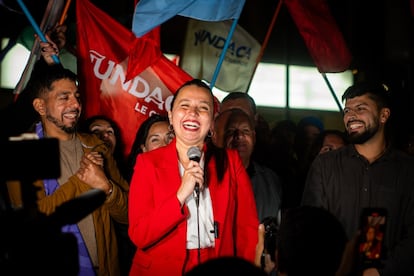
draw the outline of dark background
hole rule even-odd
[[[401,128],[412,131],[414,124],[410,121],[413,117],[414,103],[413,80],[413,12],[410,4],[414,0],[380,0],[376,1],[352,0],[326,0],[338,25],[353,56],[351,67],[354,73],[355,80],[370,79],[378,79],[390,86],[397,107],[393,112]],[[290,16],[286,7],[283,4],[261,61],[297,65],[314,65],[304,42]],[[247,0],[238,23],[261,43],[264,41],[265,36],[278,2],[269,0]],[[4,4],[0,6],[0,16],[2,23],[0,30],[0,37],[17,37],[23,28],[29,25],[27,18],[19,11],[19,7],[15,0],[0,0]],[[173,54],[180,54],[185,35],[187,18],[176,16],[162,25],[161,32],[161,45],[163,52]],[[133,13],[134,1],[96,0],[92,2],[126,26],[130,28]],[[27,0],[25,4],[36,20],[40,22],[47,3],[47,0]],[[75,0],[73,0],[67,22],[74,22]]]

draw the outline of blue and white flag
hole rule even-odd
[[[132,26],[132,30],[137,37],[141,37],[149,31],[165,22],[171,18],[177,15],[183,16],[205,21],[221,21],[231,19],[238,19],[244,6],[245,0],[155,0],[140,0],[136,6]]]

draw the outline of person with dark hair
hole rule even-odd
[[[219,113],[215,118],[214,121],[214,130],[212,134],[213,134],[211,138],[213,143],[218,147],[221,148],[225,147],[224,140],[225,130],[225,126],[229,117],[232,113],[233,109],[229,109]]]
[[[256,104],[254,100],[249,94],[242,92],[231,92],[222,99],[220,106],[220,112],[224,112],[226,110],[237,108],[241,109],[245,112],[254,120],[256,126],[258,120],[258,116]]]
[[[37,113],[37,121],[32,131],[41,139],[52,138],[59,140],[60,165],[60,177],[56,179],[47,179],[36,181],[34,184],[37,189],[37,207],[42,214],[51,215],[60,205],[73,199],[93,189],[102,190],[107,196],[104,204],[78,222],[74,224],[64,226],[62,231],[74,234],[77,240],[79,257],[79,275],[119,275],[119,264],[117,258],[117,241],[113,227],[112,218],[119,222],[127,223],[127,211],[128,183],[122,178],[111,152],[96,136],[76,131],[82,108],[78,86],[78,78],[73,72],[58,65],[48,65],[39,67],[37,62],[27,87],[33,98],[32,106]],[[11,193],[18,191],[13,189]],[[17,199],[18,195],[12,197]]]
[[[270,127],[266,120],[257,112],[257,108],[256,104],[254,100],[249,94],[242,92],[231,92],[222,99],[220,107],[220,113],[224,112],[228,110],[237,108],[242,110],[249,115],[249,116],[254,122],[257,143],[252,154],[252,159],[256,160],[258,163],[269,166],[273,161],[272,157],[268,153],[270,146]]]
[[[295,150],[299,163],[304,175],[306,175],[307,169],[309,165],[309,158],[311,147],[315,140],[324,130],[324,126],[322,121],[318,118],[314,116],[306,116],[301,119],[298,123],[296,128],[297,132],[295,136],[294,147],[295,145]]]
[[[351,86],[344,92],[342,99],[345,103],[343,119],[347,134],[349,144],[337,150],[318,155],[312,164],[307,179],[302,200],[302,205],[322,206],[335,215],[343,225],[350,240],[356,237],[361,230],[360,218],[365,208],[381,208],[387,211],[387,224],[384,236],[384,248],[387,253],[383,257],[379,266],[366,269],[358,268],[363,275],[414,275],[414,158],[393,147],[386,132],[387,127],[391,114],[391,97],[389,89],[381,83],[360,82]]]
[[[158,114],[154,114],[146,119],[141,125],[137,132],[136,136],[126,163],[123,156],[123,146],[119,128],[115,122],[109,118],[103,115],[96,115],[88,118],[81,123],[80,131],[89,132],[97,135],[112,151],[119,167],[122,165],[123,170],[121,170],[125,179],[130,182],[137,155],[143,152],[149,151],[167,144],[171,141],[172,137],[169,130],[168,117]],[[128,224],[120,224],[115,222],[115,226],[118,234],[119,252],[119,259],[121,266],[121,271],[122,275],[128,275],[131,265],[132,259],[136,249],[129,238],[128,233]]]
[[[121,132],[119,126],[110,118],[104,115],[95,115],[90,117],[89,117],[80,123],[79,131],[86,133],[94,134],[101,139],[103,143],[107,146],[112,153],[118,167],[124,179],[128,180],[126,177],[127,170],[126,163],[124,156],[124,146],[122,142]],[[118,256],[120,267],[121,275],[128,275],[130,268],[133,255],[135,251],[135,247],[130,240],[128,234],[128,223],[119,223],[114,220],[114,227],[116,231],[119,252]]]
[[[317,136],[310,147],[309,154],[308,159],[309,157],[308,163],[311,164],[317,155],[332,151],[332,150],[336,150],[344,146],[348,143],[347,138],[345,132],[335,129],[325,129]]]
[[[251,181],[256,202],[256,208],[258,212],[258,218],[261,221],[267,217],[277,217],[281,207],[282,193],[282,184],[277,174],[272,170],[264,165],[261,165],[251,158],[252,153],[256,144],[256,135],[253,121],[251,119],[243,110],[237,109],[232,109],[229,117],[224,127],[224,143],[226,148],[235,149],[237,150],[242,160],[244,166],[249,176]]]
[[[213,120],[215,113],[213,93],[208,85],[199,79],[193,79],[183,84],[174,95],[168,115],[175,137],[170,144],[138,155],[130,185],[129,202],[129,236],[137,247],[131,270],[129,275],[182,275],[201,263],[213,258],[229,256],[236,256],[253,262],[257,236],[258,221],[254,197],[249,177],[236,150],[217,148],[210,139],[213,128]]]
[[[311,206],[300,206],[288,209],[283,212],[280,223],[276,235],[276,261],[272,263],[267,253],[263,256],[265,241],[265,228],[263,224],[259,225],[258,238],[258,243],[256,251],[256,265],[261,266],[263,257],[267,259],[265,269],[268,273],[273,270],[277,270],[277,275],[283,276],[286,275],[291,276],[314,275],[334,276],[339,269],[347,241],[345,230],[337,218],[324,208]]]
[[[97,135],[105,144],[111,151],[117,163],[118,167],[123,175],[125,174],[126,167],[126,161],[124,157],[124,146],[122,142],[121,132],[119,127],[115,121],[108,117],[104,115],[95,115],[85,119],[81,124],[80,122],[79,131],[87,133],[91,133]]]
[[[347,143],[347,139],[345,133],[342,131],[334,129],[326,129],[316,138],[315,143],[317,154],[320,154],[334,150],[336,150],[346,145]]]
[[[163,115],[157,114],[153,114],[144,121],[140,126],[137,132],[127,160],[128,168],[127,175],[127,179],[129,183],[133,174],[136,161],[138,155],[144,152],[150,151],[166,145],[170,143],[174,136],[173,132],[170,130],[169,126],[168,117]]]

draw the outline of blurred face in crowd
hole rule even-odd
[[[316,139],[320,134],[320,129],[317,127],[313,125],[308,125],[303,128],[305,142],[307,145],[311,145]]]
[[[141,145],[141,148],[143,152],[145,152],[150,151],[169,144],[173,138],[175,136],[169,131],[168,127],[169,125],[167,121],[159,121],[161,122],[156,122],[151,126],[149,130],[148,135],[145,141],[145,144]]]
[[[226,101],[221,103],[220,110],[220,112],[223,112],[227,110],[234,109],[241,109],[253,119],[255,120],[257,119],[251,106],[249,100],[242,98],[239,98],[235,99],[230,99]]]
[[[323,143],[321,149],[319,153],[323,153],[341,148],[342,147],[346,144],[345,143],[343,139],[337,135],[333,134],[327,134],[324,138]]]
[[[225,130],[225,144],[227,148],[236,149],[239,153],[245,167],[247,168],[249,164],[251,155],[252,155],[255,143],[256,136],[254,126],[254,124],[247,114],[241,110],[234,110],[230,116],[227,122]]]
[[[220,112],[220,113],[216,118],[214,122],[214,130],[212,138],[213,143],[218,147],[222,148],[225,146],[224,143],[224,137],[227,121],[232,112],[232,110],[225,110],[227,111]]]
[[[107,121],[103,119],[97,119],[91,123],[89,127],[90,132],[96,134],[100,139],[104,141],[107,146],[109,147],[113,154],[117,142],[116,139],[115,132],[110,122]]]

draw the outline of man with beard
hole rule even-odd
[[[337,150],[318,155],[312,164],[306,182],[302,200],[302,205],[322,206],[335,215],[343,225],[351,243],[357,237],[361,229],[360,221],[362,212],[368,208],[382,208],[387,212],[384,242],[385,253],[380,264],[376,266],[362,269],[358,261],[354,267],[360,275],[414,275],[414,159],[392,147],[386,132],[386,127],[391,115],[390,94],[387,87],[378,83],[357,83],[346,90],[342,97],[345,104],[343,120],[350,143],[342,148]],[[352,252],[356,253],[354,247],[349,246]]]
[[[54,138],[59,140],[60,162],[61,173],[59,179],[51,179],[39,180],[34,183],[37,189],[37,207],[42,214],[49,215],[55,212],[57,207],[63,203],[71,200],[93,189],[102,190],[106,195],[106,200],[101,206],[75,224],[64,226],[62,231],[74,234],[78,243],[79,267],[79,275],[119,275],[118,252],[114,227],[111,218],[121,223],[127,223],[127,200],[129,187],[127,182],[122,178],[109,148],[95,135],[77,132],[77,126],[82,108],[77,76],[69,70],[64,68],[59,64],[45,65],[43,60],[39,60],[27,85],[28,90],[31,94],[33,107],[39,116],[39,121],[35,123],[33,131],[37,134],[40,139]],[[19,207],[18,194],[15,189],[10,189],[9,193],[14,194],[14,206]]]

